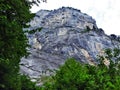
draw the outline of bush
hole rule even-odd
[[[31,81],[30,78],[24,75],[19,76],[21,77],[21,90],[40,90],[38,86],[36,86],[36,83]]]
[[[120,88],[120,65],[112,60],[110,59],[112,58],[116,58],[114,59],[119,60],[119,57],[120,53],[118,49],[114,49],[113,51],[109,49],[106,49],[105,51],[106,53],[104,57],[102,56],[99,57],[100,62],[97,66],[93,66],[86,64],[82,64],[73,59],[68,59],[63,66],[61,66],[59,70],[56,71],[56,74],[53,78],[52,82],[48,82],[44,84],[41,88],[41,90],[119,90]],[[109,58],[110,63],[107,67],[103,62],[105,58],[107,59]]]

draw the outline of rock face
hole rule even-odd
[[[114,48],[120,46],[120,41],[118,36],[118,38],[113,35],[110,36],[106,35],[102,29],[98,29],[96,22],[92,17],[88,15],[83,13],[79,10],[68,7],[62,7],[62,8],[55,10],[51,11],[41,10],[40,11],[36,13],[36,15],[30,23],[31,27],[27,29],[32,30],[40,27],[44,28],[39,32],[34,33],[36,34],[28,34],[27,36],[29,40],[29,44],[32,46],[28,50],[31,54],[26,58],[22,58],[21,63],[21,73],[27,74],[28,75],[32,78],[37,78],[43,74],[49,75],[52,74],[51,70],[57,69],[60,65],[64,64],[65,60],[68,58],[74,58],[79,61],[83,63],[95,64],[98,63],[96,59],[98,54],[99,55],[103,55],[104,54],[103,50],[106,48]]]

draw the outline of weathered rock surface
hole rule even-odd
[[[37,13],[33,20],[29,23],[32,27],[28,28],[30,30],[35,29],[40,27],[44,28],[39,32],[34,33],[36,34],[29,34],[27,35],[29,40],[30,45],[32,45],[30,49],[29,47],[29,51],[31,54],[26,58],[22,58],[21,63],[21,72],[28,75],[32,78],[37,78],[43,74],[47,74],[48,75],[52,74],[51,70],[57,69],[60,65],[64,64],[65,60],[72,57],[79,61],[83,63],[96,64],[97,62],[96,57],[97,59],[97,55],[101,55],[104,54],[103,50],[107,48],[112,48],[119,47],[120,45],[120,37],[119,37],[112,35],[110,36],[106,35],[102,29],[98,29],[96,22],[92,17],[88,15],[83,13],[79,10],[74,9],[69,7],[65,7],[52,11],[48,11],[42,10]]]

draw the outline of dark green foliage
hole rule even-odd
[[[6,59],[8,60],[0,59],[0,76],[1,74],[0,79],[0,90],[37,90],[38,86],[37,88],[35,84],[37,84],[32,82],[31,82],[29,78],[28,77],[24,75],[20,75],[16,69],[13,69],[13,67],[10,60]]]
[[[0,3],[0,32],[0,57],[6,59],[6,58],[9,59],[16,59],[20,58],[25,55],[26,51],[25,49],[27,46],[27,40],[25,35],[24,34],[23,30],[22,29],[24,25],[25,27],[25,23],[29,21],[31,17],[30,12],[29,10],[30,6],[31,5],[27,4],[26,0],[1,0]]]
[[[36,86],[36,83],[30,81],[30,78],[26,77],[28,76],[23,75],[19,76],[21,77],[21,90],[40,90],[38,86]]]
[[[89,26],[86,26],[86,27],[83,32],[82,30],[81,33],[86,33],[91,31],[91,30]]]
[[[86,64],[82,64],[73,59],[70,59],[66,61],[64,65],[60,67],[60,69],[56,71],[56,75],[54,77],[53,75],[53,80],[50,82],[45,83],[41,88],[41,90],[119,90],[120,88],[120,65],[117,63],[115,63],[111,60],[110,59],[114,58],[113,57],[120,60],[119,57],[120,53],[119,49],[114,49],[113,51],[109,49],[106,49],[105,52],[106,52],[105,57],[101,56],[99,59],[101,61],[97,66],[93,66]],[[103,61],[104,61],[104,58],[109,58],[110,62],[110,65],[106,66]]]
[[[36,32],[40,32],[42,30],[42,26],[41,28],[33,29],[35,30],[25,31],[25,33],[34,34]]]
[[[28,4],[26,0],[1,0],[0,3],[0,59],[0,72],[1,70],[0,77],[1,75],[0,79],[1,79],[0,83],[4,88],[2,89],[9,90],[20,90],[20,85],[19,68],[19,64],[21,57],[25,56],[27,54],[26,47],[28,46],[27,43],[27,39],[22,29],[26,22],[28,22],[32,16],[30,14],[29,7],[30,9],[30,4]],[[16,82],[18,83],[15,83]]]
[[[27,43],[27,39],[22,29],[24,27],[26,27],[26,23],[30,21],[30,20],[33,16],[33,14],[31,14],[29,9],[30,9],[32,4],[36,3],[36,1],[35,0],[31,0],[33,1],[31,2],[28,0],[0,0],[0,90],[21,90],[21,76],[19,74],[19,64],[21,57],[22,57],[27,55],[26,47],[28,46]],[[36,0],[38,1],[40,0]],[[34,1],[34,3],[32,2]],[[25,87],[27,87],[26,85]]]
[[[20,84],[19,81],[20,80],[16,78],[19,78],[18,73],[15,72],[17,72],[15,68],[14,70],[13,67],[11,63],[10,64],[10,60],[6,59],[7,60],[3,59],[0,59],[0,90],[9,90],[13,89],[14,90],[16,87],[17,89],[18,84]],[[14,83],[14,82],[18,82],[19,83]],[[19,90],[18,88],[17,90]]]

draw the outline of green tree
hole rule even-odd
[[[120,49],[116,49],[116,48],[112,50],[111,49],[107,49],[105,50],[105,54],[104,56],[100,56],[99,59],[100,63],[96,66],[92,66],[88,64],[82,64],[73,59],[70,59],[66,61],[64,65],[60,67],[60,69],[56,71],[56,75],[52,77],[54,79],[50,82],[46,82],[41,88],[41,90],[119,90],[120,88],[119,83],[120,85],[120,64],[118,62],[120,59]],[[107,67],[105,63],[105,61],[104,63],[105,58],[109,59],[110,63]],[[117,61],[114,61],[115,60]]]
[[[28,46],[27,43],[27,39],[22,29],[24,27],[26,27],[26,23],[30,21],[30,20],[33,16],[33,14],[31,14],[30,9],[33,4],[38,4],[40,0],[5,0],[0,0],[0,90],[21,90],[21,79],[19,73],[19,64],[21,57],[22,57],[28,54],[27,53],[26,47]]]

